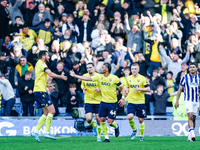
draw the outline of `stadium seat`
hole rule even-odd
[[[166,107],[166,115],[167,115],[171,116],[174,110],[174,108],[172,107]]]

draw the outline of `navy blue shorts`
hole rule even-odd
[[[89,113],[93,113],[98,114],[99,112],[99,108],[100,104],[91,104],[85,103],[85,114]]]
[[[35,99],[37,103],[37,108],[40,108],[49,106],[53,104],[51,99],[49,95],[47,94],[49,93],[43,92],[34,92]]]
[[[140,118],[146,118],[145,104],[136,104],[128,103],[127,110],[127,114],[130,114],[131,113],[135,115]]]
[[[115,119],[116,117],[117,103],[118,102],[114,103],[109,103],[101,102],[99,108],[99,117],[107,117],[107,115],[109,119]]]

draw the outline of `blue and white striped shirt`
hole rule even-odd
[[[180,85],[183,86],[184,86],[184,100],[187,101],[195,102],[199,102],[199,94],[200,80],[200,76],[196,74],[194,78],[191,74],[188,74],[184,76],[181,80]]]

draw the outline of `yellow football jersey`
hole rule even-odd
[[[126,91],[127,86],[126,82],[126,78],[125,77],[121,77],[120,79],[122,84]],[[125,99],[125,101],[128,101],[128,95]],[[122,91],[121,92],[122,94]]]
[[[81,88],[84,89],[82,88],[86,88],[86,94],[84,95],[85,103],[94,104],[100,104],[102,98],[101,96],[101,92],[96,92],[95,89],[96,87],[100,88],[100,86],[99,82],[95,81],[96,82],[90,81],[86,81],[82,80]],[[89,73],[87,73],[82,76],[90,77]],[[99,73],[94,73],[94,75],[98,74]]]
[[[129,87],[129,92],[127,98],[129,103],[138,104],[145,104],[145,92],[140,91],[134,92],[134,89],[135,87],[144,88],[148,85],[146,81],[145,77],[139,74],[138,75],[135,79],[132,74],[131,76],[130,74],[129,78],[128,76],[126,80],[127,86],[128,89]]]
[[[96,74],[96,75],[91,77],[92,79],[92,81],[96,81],[99,82],[102,96],[102,101],[108,103],[113,103],[117,102],[117,96],[116,92],[117,86],[121,85],[121,83],[118,77],[114,75],[110,74],[106,77],[102,74]]]
[[[47,65],[40,59],[39,59],[36,64],[35,67],[35,80],[33,92],[46,92],[47,82],[47,75],[45,71],[47,69],[48,69]]]

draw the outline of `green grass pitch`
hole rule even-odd
[[[0,137],[0,150],[55,150],[199,150],[200,148],[200,138],[198,137],[197,136],[197,141],[193,142],[189,142],[187,141],[187,137],[145,137],[145,141],[144,142],[140,142],[138,137],[137,137],[133,140],[130,139],[130,137],[110,137],[111,143],[96,142],[96,137],[58,137],[58,140],[53,140],[43,138],[45,137],[40,137],[41,143],[37,143],[32,137]]]

